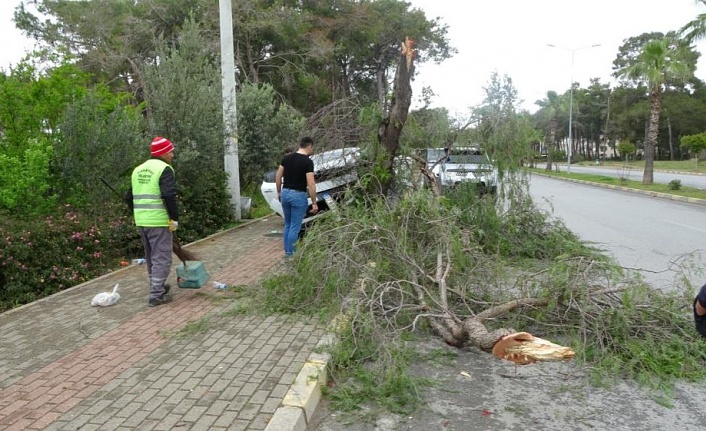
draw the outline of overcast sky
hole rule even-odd
[[[493,71],[510,77],[524,102],[521,106],[534,112],[537,108],[535,101],[546,97],[547,91],[552,90],[562,93],[569,89],[572,78],[582,86],[588,86],[590,78],[600,78],[603,83],[611,83],[612,63],[624,39],[648,32],[677,30],[700,13],[706,13],[706,7],[692,0],[474,0],[409,0],[413,6],[424,10],[428,18],[439,18],[449,26],[449,40],[460,52],[439,66],[431,64],[420,65],[413,88],[418,95],[423,86],[431,86],[437,95],[434,106],[445,106],[453,112],[464,112],[470,106],[480,103],[485,95],[482,88],[486,86]],[[696,76],[706,81],[706,58],[699,61]],[[699,42],[696,46],[702,57],[706,52],[706,42]],[[551,48],[546,45],[551,44],[564,48]],[[596,44],[601,44],[595,48],[585,48]],[[572,74],[572,48],[574,61]]]
[[[449,26],[449,40],[460,52],[440,65],[426,64],[417,67],[418,74],[413,87],[417,98],[423,86],[431,86],[437,95],[432,106],[445,106],[453,113],[465,113],[468,107],[479,104],[484,97],[483,87],[487,85],[493,71],[510,77],[524,102],[521,106],[532,111],[537,109],[535,101],[544,98],[549,89],[562,93],[568,89],[572,79],[585,87],[591,78],[599,77],[604,84],[611,82],[612,63],[623,40],[647,32],[676,30],[699,14],[706,12],[706,7],[692,0],[409,0],[413,6],[424,10],[428,18],[438,17]],[[6,70],[10,64],[16,64],[33,45],[22,36],[11,21],[14,8],[19,4],[19,0],[0,0],[0,67]],[[696,76],[706,81],[706,58],[700,58]],[[696,44],[698,52],[706,53],[706,41]],[[551,48],[546,44],[552,44],[562,48]],[[601,44],[595,48],[585,48],[596,44]],[[574,60],[572,69],[572,48]]]
[[[26,51],[32,49],[32,43],[22,36],[21,32],[16,29],[12,19],[15,7],[20,4],[20,0],[0,0],[0,68],[7,71],[10,64],[14,65],[21,59]]]

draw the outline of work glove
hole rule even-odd
[[[169,220],[168,225],[168,229],[172,232],[176,231],[178,227],[179,224],[178,221],[173,220]]]

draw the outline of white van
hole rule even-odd
[[[427,155],[426,160],[429,167],[442,188],[455,186],[465,182],[473,182],[477,183],[481,194],[489,193],[494,195],[497,191],[498,174],[487,154],[479,147],[474,146],[470,147],[430,148],[426,150]]]

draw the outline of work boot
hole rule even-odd
[[[171,295],[165,293],[165,294],[160,297],[156,298],[150,298],[148,302],[148,306],[151,307],[160,306],[158,305],[166,304],[172,301],[172,299]]]

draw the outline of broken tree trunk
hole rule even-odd
[[[500,328],[493,331],[488,331],[483,322],[487,318],[498,316],[522,306],[546,305],[547,301],[530,298],[524,298],[511,301],[489,309],[475,316],[467,318],[460,323],[450,315],[441,317],[435,316],[429,316],[431,326],[438,335],[442,337],[447,344],[458,347],[468,343],[485,351],[492,352],[494,356],[514,362],[521,365],[542,361],[558,361],[572,359],[575,353],[570,348],[558,345],[524,332],[517,332],[511,328]]]
[[[402,44],[394,83],[391,106],[389,113],[381,122],[378,129],[378,140],[385,152],[384,169],[389,174],[383,181],[381,185],[382,193],[387,194],[394,174],[393,163],[398,151],[401,133],[407,119],[412,97],[411,79],[414,68],[414,41],[407,37]]]
[[[487,309],[473,316],[461,321],[449,312],[447,301],[448,296],[446,279],[450,269],[450,262],[444,263],[443,255],[440,251],[437,255],[437,267],[434,281],[438,288],[439,305],[444,311],[443,316],[433,315],[427,316],[434,331],[445,340],[447,344],[458,347],[469,343],[485,351],[491,352],[497,357],[511,361],[517,364],[527,364],[539,361],[557,361],[570,359],[574,358],[574,353],[570,348],[561,346],[531,335],[525,332],[518,332],[510,328],[500,328],[489,332],[484,323],[485,320],[495,318],[521,307],[544,306],[548,305],[548,300],[531,298],[519,298]],[[417,288],[417,299],[424,308],[428,308],[422,289]]]

